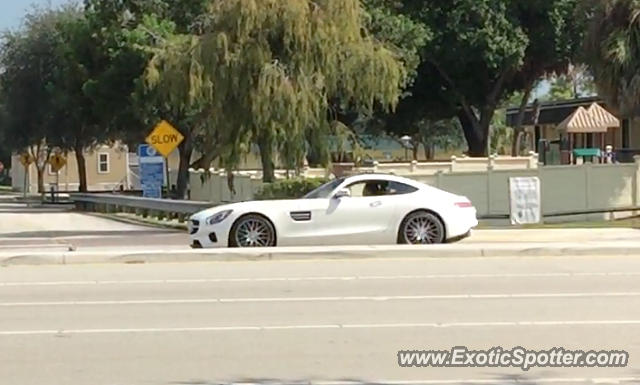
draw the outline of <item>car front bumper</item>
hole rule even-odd
[[[202,224],[203,221],[191,220],[188,227],[190,236],[191,243],[190,246],[195,249],[204,248],[221,248],[228,247],[229,230],[229,226],[224,223],[213,225]]]

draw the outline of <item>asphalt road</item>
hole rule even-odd
[[[395,259],[192,263],[144,265],[80,265],[0,268],[0,383],[9,385],[198,384],[237,382],[295,382],[342,383],[346,381],[409,384],[421,383],[434,384],[640,384],[640,258],[608,257]],[[473,349],[522,346],[528,349],[623,349],[630,353],[630,365],[625,368],[534,368],[527,372],[512,368],[400,368],[397,363],[397,350],[449,349],[460,344]]]

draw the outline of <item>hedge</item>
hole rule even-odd
[[[285,199],[295,199],[302,198],[302,197],[330,180],[326,178],[295,178],[291,179],[286,179],[277,181],[273,183],[265,184],[258,192],[254,198],[258,200]]]

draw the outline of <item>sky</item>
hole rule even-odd
[[[24,15],[30,9],[32,5],[43,6],[45,7],[49,5],[56,6],[68,2],[68,0],[0,0],[0,31],[10,28],[12,29],[19,26]]]

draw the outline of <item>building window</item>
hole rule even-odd
[[[110,170],[109,153],[99,153],[98,156],[98,173],[103,174],[109,173]]]

